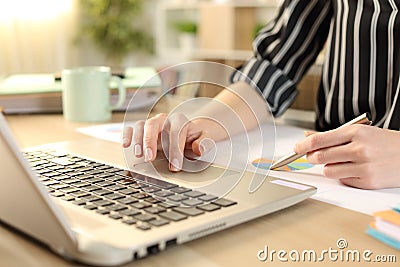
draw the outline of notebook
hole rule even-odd
[[[313,195],[316,191],[315,187],[268,176],[257,191],[249,193],[249,185],[255,174],[226,168],[212,164],[193,172],[170,173],[165,159],[158,159],[153,164],[139,163],[129,170],[94,159],[49,148],[39,150],[34,148],[21,151],[17,145],[3,115],[0,114],[0,148],[1,152],[0,197],[0,218],[1,222],[36,239],[67,260],[80,262],[93,265],[110,266],[119,265],[161,252],[169,248],[225,229],[293,205]],[[223,185],[232,181],[238,181],[224,194],[211,190],[199,190],[171,182],[174,175],[183,175],[189,179],[216,178]],[[265,176],[255,173],[260,180]]]

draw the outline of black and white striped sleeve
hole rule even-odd
[[[276,18],[259,32],[253,43],[254,56],[247,61],[241,68],[232,75],[232,82],[244,81],[250,83],[251,86],[258,88],[266,99],[274,116],[279,116],[290,106],[298,93],[296,83],[300,81],[304,74],[313,63],[324,45],[329,31],[332,14],[331,0],[285,0],[280,9]]]

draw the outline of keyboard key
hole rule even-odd
[[[179,194],[185,193],[190,191],[192,190],[184,187],[177,187],[172,189],[171,190],[171,191]]]
[[[75,197],[70,195],[65,195],[65,196],[61,198],[66,201],[71,201],[75,200]]]
[[[96,186],[92,185],[87,186],[83,187],[80,188],[86,191],[92,192],[97,190],[101,190],[101,187]]]
[[[56,164],[66,166],[75,164],[75,162],[70,160],[69,158],[65,157],[55,157],[57,158],[53,158],[48,161]]]
[[[114,204],[114,202],[104,199],[99,199],[101,200],[97,200],[92,203],[96,205],[99,206],[108,206]]]
[[[71,179],[66,179],[61,182],[68,184],[80,183],[81,181],[77,179],[73,178],[69,178]]]
[[[119,202],[123,204],[127,205],[138,202],[138,200],[136,199],[127,197],[127,198],[118,199],[118,203]]]
[[[92,170],[84,172],[85,174],[92,175],[98,175],[103,173],[103,171],[99,170]]]
[[[150,228],[152,227],[147,224],[140,224],[136,226],[136,228],[141,230],[146,231],[152,229]]]
[[[161,201],[158,199],[156,199],[152,197],[148,197],[144,199],[146,201],[153,204],[159,203]]]
[[[89,210],[93,210],[97,209],[97,206],[92,204],[90,205],[85,205],[84,208]]]
[[[220,209],[220,206],[210,203],[209,204],[201,205],[196,208],[198,208],[205,211],[209,212],[214,211]]]
[[[144,201],[140,201],[142,202],[137,202],[130,205],[131,206],[138,209],[143,209],[149,207],[150,207],[153,205],[149,203]]]
[[[80,176],[75,176],[76,178],[81,180],[94,179],[98,179],[96,178],[95,178],[91,175],[78,175]],[[102,181],[100,178],[98,181]],[[89,182],[88,180],[87,182]]]
[[[127,195],[129,195],[133,194],[138,193],[138,190],[130,188],[126,188],[128,189],[120,190],[119,193]]]
[[[65,184],[51,184],[50,187],[56,190],[58,189],[69,188],[69,186]]]
[[[56,191],[50,194],[55,197],[60,197],[64,196],[64,193],[59,191]]]
[[[74,170],[72,169],[66,168],[61,169],[57,170],[57,172],[62,173],[68,173],[68,174],[72,172],[74,172]]]
[[[154,193],[161,190],[160,188],[152,186],[151,186],[144,188],[144,191],[148,193]]]
[[[117,185],[108,186],[107,188],[108,190],[117,191],[121,190],[126,189],[126,187],[121,185],[115,184]]]
[[[103,164],[105,165],[96,167],[96,169],[103,170],[105,170],[113,168],[112,166],[107,165]]]
[[[123,210],[128,208],[124,206],[119,204],[112,204],[114,205],[107,206],[105,207],[109,210],[114,211],[118,211]]]
[[[163,198],[166,197],[173,195],[173,193],[167,190],[161,190],[163,191],[159,191],[153,194],[156,196],[163,197]]]
[[[178,207],[179,205],[180,204],[175,202],[169,201],[164,201],[160,203],[159,202],[158,206],[161,206],[167,209],[169,208]]]
[[[96,212],[97,213],[104,215],[106,215],[110,213],[110,211],[105,209],[97,209]]]
[[[117,220],[122,219],[120,218],[124,217],[118,214],[112,214],[108,216],[108,217],[112,219]]]
[[[197,199],[207,202],[208,202],[212,201],[218,198],[219,197],[217,197],[213,195],[207,194],[208,195],[201,196]]]
[[[137,221],[133,219],[126,219],[122,221],[124,223],[128,225],[131,225],[136,224]]]
[[[173,195],[167,198],[168,199],[172,201],[179,202],[185,200],[186,200],[189,198],[183,195],[175,194],[177,195]]]
[[[70,178],[70,176],[68,175],[59,175],[55,176],[50,177],[57,180],[63,181]]]
[[[72,202],[73,204],[78,205],[85,205],[86,204],[86,200],[80,199],[81,200],[76,200]]]
[[[101,183],[99,182],[103,182],[105,181],[99,178],[88,178],[90,179],[85,179],[85,182],[92,184]]]
[[[188,206],[197,206],[203,204],[203,202],[197,199],[190,199],[182,201],[182,204]]]
[[[59,176],[59,173],[57,172],[49,172],[47,173],[43,173],[42,175],[47,177],[51,177],[50,178],[54,176]]]
[[[195,207],[176,207],[178,208],[173,208],[173,210],[186,215],[189,216],[197,216],[204,213],[204,211],[200,210]]]
[[[71,195],[73,195],[75,197],[80,197],[78,198],[90,195],[88,192],[82,191],[75,191],[77,192],[72,192]]]
[[[121,169],[113,167],[111,168],[106,170],[106,172],[113,173],[122,171],[121,170]]]
[[[164,225],[169,224],[169,221],[168,221],[164,219],[160,218],[161,219],[157,219],[149,221],[149,225],[150,224],[154,226],[159,227]]]
[[[59,190],[62,191],[64,193],[69,193],[67,194],[79,191],[77,188],[71,187],[67,187],[69,188],[63,188]]]
[[[109,181],[117,181],[124,180],[125,178],[121,176],[117,175],[115,175],[108,173],[103,173],[105,174],[96,175],[96,177],[100,177],[104,178]],[[106,176],[107,177],[102,177],[102,176]]]
[[[227,207],[232,205],[237,204],[237,202],[229,200],[224,198],[219,198],[221,199],[218,199],[212,202],[214,204],[218,205],[222,207]]]
[[[63,157],[68,156],[68,154],[62,151],[49,151],[46,153],[55,157]],[[37,151],[38,153],[40,152],[38,151]]]
[[[129,185],[136,184],[136,182],[134,180],[130,179],[120,179],[122,180],[118,180],[117,182],[123,185]]]
[[[77,188],[88,186],[90,186],[90,184],[85,182],[79,182],[81,183],[76,183],[72,184],[75,186],[73,187],[79,187]]]
[[[158,214],[158,213],[166,211],[166,209],[162,207],[156,206],[154,207],[149,207],[145,209],[143,209],[147,212],[154,214]]]
[[[168,220],[173,221],[178,221],[186,219],[187,217],[186,215],[173,211],[169,211],[165,212],[159,213],[159,217],[160,216]]]
[[[108,178],[113,176],[113,174],[109,173],[102,173],[95,175],[96,177],[101,178]]]
[[[108,194],[103,197],[105,197],[112,200],[116,200],[122,198],[126,197],[125,196],[121,194],[115,193],[111,193],[113,194]]]
[[[97,190],[92,192],[97,195],[104,196],[109,194],[113,194],[113,192],[105,189],[100,189],[102,190]]]
[[[198,191],[193,191],[195,190],[184,193],[184,195],[189,197],[196,198],[204,195],[206,194]]]
[[[89,195],[81,198],[84,199],[89,202],[94,202],[100,200],[101,200],[101,198],[95,195]]]
[[[55,180],[46,180],[48,181],[43,181],[42,184],[44,184],[46,186],[54,185],[59,184],[59,182]]]
[[[98,168],[97,167],[105,166],[105,164],[93,161],[90,163],[90,166]]]
[[[120,213],[126,216],[133,216],[141,214],[141,212],[135,209],[124,209],[126,210],[122,210]]]
[[[149,221],[156,219],[156,217],[148,214],[138,214],[140,215],[135,215],[134,218],[138,220],[146,222]]]
[[[115,183],[108,181],[103,181],[95,183],[97,186],[106,187],[110,186],[115,185]]]
[[[115,173],[116,174],[121,175],[119,176],[127,177],[131,178],[133,176],[131,176],[129,171],[118,169],[116,171],[112,171],[114,169],[111,169],[106,171],[109,172],[111,171],[110,170]]]
[[[145,193],[141,192],[137,193],[136,193],[131,196],[138,199],[143,199],[147,197],[149,197],[149,195]]]

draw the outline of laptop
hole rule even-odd
[[[27,149],[22,152],[16,143],[4,117],[0,113],[0,148],[1,152],[0,197],[0,219],[2,223],[32,237],[66,259],[92,265],[111,266],[119,265],[157,253],[169,248],[222,230],[293,205],[313,195],[316,191],[315,187],[255,173],[258,179],[265,179],[262,185],[254,192],[249,193],[249,185],[255,177],[253,173],[224,168],[213,164],[196,173],[184,172],[177,174],[169,173],[165,159],[159,159],[154,164],[142,163],[129,170],[91,158],[52,149]],[[200,190],[175,183],[173,175],[184,175],[188,179],[205,177],[211,175],[220,175],[223,173],[221,181],[238,181],[226,193],[221,195],[217,192],[207,192],[205,186]],[[173,177],[170,179],[163,177],[163,173]]]

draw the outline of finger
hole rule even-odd
[[[185,146],[187,135],[188,127],[188,123],[189,123],[185,117],[180,115],[170,117],[170,142],[169,151],[170,171],[180,171],[182,167],[183,157],[183,153]]]
[[[129,147],[131,144],[132,137],[133,133],[133,128],[129,126],[128,126],[123,129],[122,142],[122,146],[125,148]]]
[[[145,161],[147,162],[152,161],[156,157],[157,149],[158,136],[161,131],[166,119],[166,115],[164,114],[159,114],[154,117],[149,119],[145,122],[143,133],[143,152],[145,157]]]
[[[134,149],[134,153],[136,157],[142,157],[143,155],[143,136],[145,121],[142,120],[135,123],[134,136],[133,134]]]
[[[334,146],[332,147],[321,149],[307,153],[307,159],[309,163],[314,164],[328,164],[353,161],[354,157],[354,153],[351,153],[352,149],[352,145],[350,144],[346,144],[344,145]]]
[[[350,177],[346,178],[343,178],[339,181],[345,185],[357,188],[366,189],[372,189],[374,188],[369,188],[365,180],[361,179],[358,177]]]
[[[351,177],[361,177],[365,175],[364,164],[348,162],[343,162],[341,163],[328,164],[323,167],[323,173],[325,177],[333,179],[341,179]]]
[[[314,131],[304,131],[304,136],[307,137],[316,133],[318,132]]]
[[[368,176],[361,176],[366,174],[364,170],[365,170],[364,164],[352,163],[349,162],[347,163],[329,164],[324,166],[323,173],[325,177],[338,180],[345,185],[358,188],[368,189],[372,189],[372,185]]]
[[[303,154],[323,148],[330,147],[347,143],[351,141],[351,131],[349,130],[350,126],[349,127],[345,127],[321,133],[315,133],[310,135],[300,142],[295,145],[294,151],[299,154]]]
[[[208,151],[212,150],[213,146],[214,148],[215,143],[214,141],[205,135],[201,135],[199,138],[192,143],[192,150],[197,156],[201,156]]]

